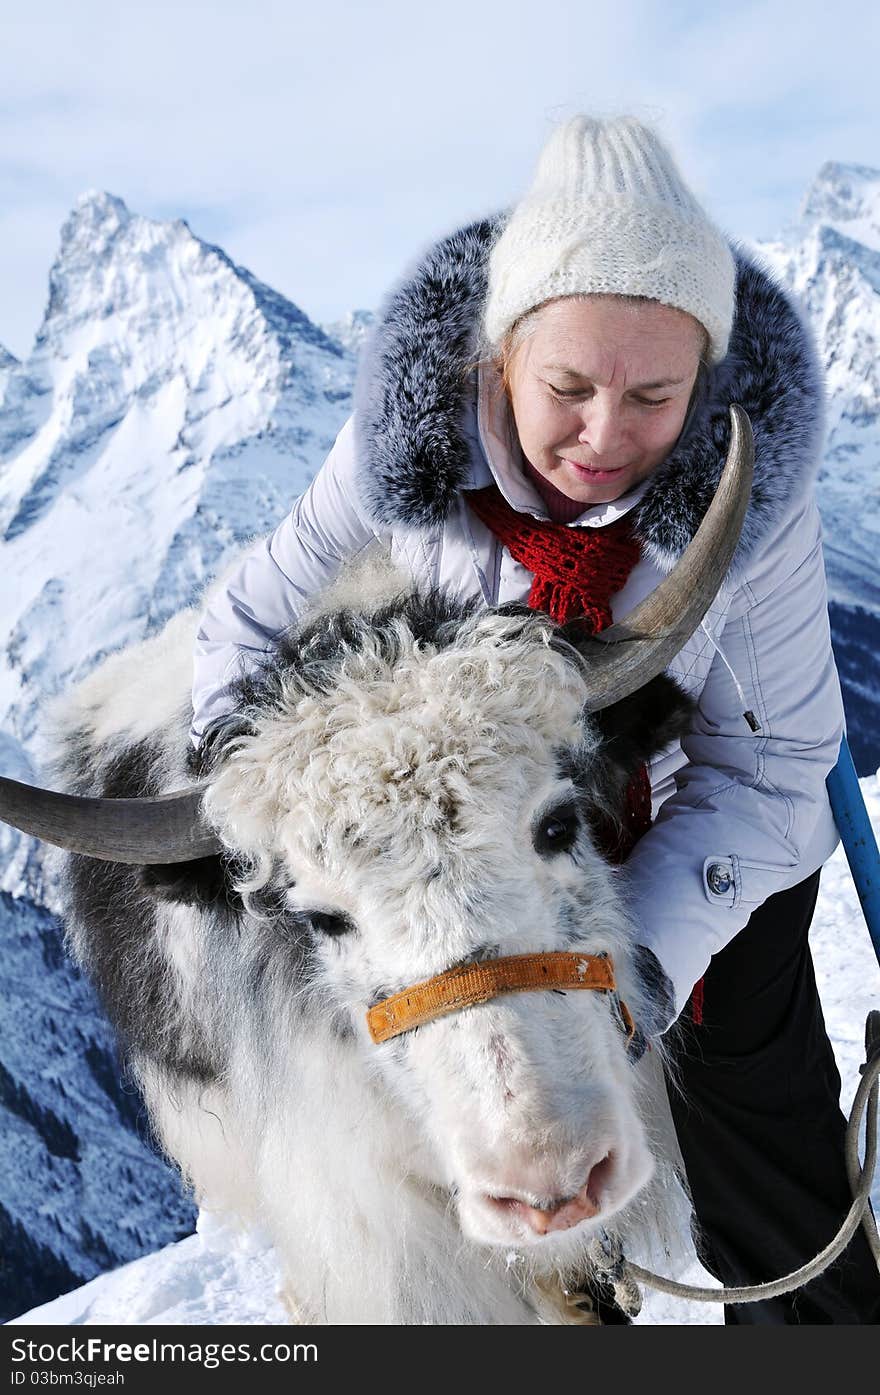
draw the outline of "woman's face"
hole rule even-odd
[[[511,404],[521,447],[527,460],[561,492],[585,505],[616,500],[652,473],[673,447],[684,424],[705,341],[704,328],[689,314],[648,300],[632,303],[609,295],[584,300],[565,298],[553,301],[539,311],[524,340],[514,351],[508,372]]]

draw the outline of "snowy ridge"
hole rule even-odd
[[[6,385],[11,369],[20,362],[0,343],[0,407],[2,407],[5,395]]]
[[[764,261],[799,299],[816,336],[825,370],[829,406],[827,448],[816,486],[822,518],[833,644],[844,693],[849,741],[857,768],[862,775],[875,769],[879,758],[880,690],[876,661],[880,650],[880,590],[876,578],[876,558],[880,540],[880,170],[829,161],[820,170],[804,201],[801,218],[778,241],[757,246]]]
[[[38,1301],[172,1238],[188,1234],[195,1214],[172,1171],[149,1146],[146,1113],[138,1093],[120,1072],[113,1034],[88,986],[65,953],[58,919],[30,901],[0,892],[0,939],[3,945],[4,993],[0,1000],[0,1176],[3,1180],[0,1208],[0,1319],[21,1310],[23,1301]]]
[[[849,237],[880,251],[880,172],[874,168],[858,165],[829,161],[822,166],[802,205],[802,222],[809,224],[828,224],[845,227]]]
[[[818,341],[825,369],[829,401],[828,444],[818,483],[818,497],[824,525],[826,559],[832,597],[839,603],[858,605],[880,613],[880,590],[876,582],[876,555],[880,539],[880,171],[832,163],[824,164],[806,197],[801,221],[777,242],[760,244],[758,250],[771,269],[800,298]]]
[[[48,306],[29,358],[0,357],[0,630],[5,640],[0,675],[0,773],[31,783],[41,780],[41,713],[48,698],[87,672],[104,654],[142,639],[189,602],[245,538],[275,526],[318,467],[348,412],[355,358],[293,305],[190,231],[184,222],[163,223],[132,215],[120,199],[94,191],[79,199],[64,227],[50,277]],[[0,1249],[0,1318],[84,1279],[179,1236],[192,1226],[193,1212],[174,1174],[149,1147],[139,1097],[120,1082],[111,1034],[94,998],[62,953],[50,859],[36,842],[0,824],[0,932],[7,970],[0,1012]]]
[[[371,312],[364,310],[355,310],[346,315],[343,319],[322,326],[323,331],[346,352],[357,356],[376,318]]]
[[[315,472],[349,411],[354,357],[293,305],[191,232],[185,222],[161,223],[131,214],[119,198],[94,192],[82,196],[62,229],[60,250],[50,273],[49,303],[30,358],[9,366],[0,421],[0,528],[5,578],[0,613],[3,633],[10,636],[0,677],[0,725],[24,770],[39,759],[38,712],[47,698],[88,671],[102,655],[143,638],[196,596],[242,540],[274,527]],[[1,883],[14,893],[40,877],[26,868],[32,847]]]

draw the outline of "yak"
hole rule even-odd
[[[746,416],[734,408],[731,448],[713,504],[680,564],[636,610],[598,637],[516,605],[492,610],[404,587],[387,597],[365,587],[357,604],[326,596],[236,685],[236,709],[196,751],[188,740],[195,608],[174,617],[159,634],[106,660],[59,704],[57,792],[0,781],[0,818],[64,848],[68,947],[95,984],[145,1096],[156,1134],[202,1206],[269,1229],[281,1259],[289,1308],[298,1322],[525,1323],[557,1320],[558,1298],[594,1267],[597,1246],[641,1244],[663,1231],[673,1161],[655,1127],[656,1051],[637,1064],[631,1042],[651,1016],[650,986],[639,973],[621,871],[599,852],[597,830],[620,817],[629,776],[685,728],[691,703],[663,670],[700,623],[730,563],[748,498],[752,445]]]

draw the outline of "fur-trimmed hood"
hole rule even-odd
[[[388,297],[362,356],[355,401],[359,492],[370,519],[377,525],[428,529],[443,524],[470,472],[470,448],[462,424],[467,395],[474,390],[466,368],[478,356],[481,310],[486,292],[489,252],[505,221],[503,215],[462,228],[439,242]],[[714,494],[727,448],[730,404],[739,403],[751,417],[756,447],[754,485],[734,565],[744,561],[767,536],[782,513],[810,487],[818,467],[824,424],[822,378],[810,334],[784,291],[739,249],[733,248],[737,264],[736,311],[728,356],[707,375],[702,397],[674,451],[658,469],[632,516],[645,552],[666,571],[690,542]]]

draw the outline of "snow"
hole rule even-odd
[[[290,1319],[278,1296],[281,1280],[272,1247],[264,1235],[237,1232],[220,1219],[202,1211],[195,1235],[96,1279],[73,1292],[22,1315],[16,1322],[52,1325],[281,1323]],[[880,1008],[880,969],[867,932],[842,846],[838,848],[823,870],[811,941],[828,1033],[834,1045],[842,1081],[842,1104],[847,1115],[859,1081],[858,1069],[864,1058],[864,1022],[869,1011]],[[723,1306],[685,1301],[645,1290],[643,1310],[635,1322],[647,1325],[722,1324]],[[876,836],[880,839],[880,775],[859,781]],[[701,1287],[718,1287],[695,1258],[689,1268],[673,1277]],[[871,1195],[876,1210],[880,1205],[880,1175]]]
[[[63,227],[49,279],[49,301],[32,353],[25,362],[0,351],[0,547],[4,559],[0,597],[0,773],[32,783],[44,783],[43,716],[46,703],[109,654],[151,634],[179,609],[197,600],[203,585],[247,539],[272,528],[315,472],[348,414],[355,355],[225,253],[196,237],[185,223],[143,219],[111,194],[92,191],[80,197]],[[42,1298],[180,1237],[192,1225],[193,1209],[168,1166],[149,1145],[138,1095],[120,1083],[110,1030],[93,996],[62,952],[53,864],[41,845],[0,824],[0,932],[5,968],[0,1010],[0,1217],[0,1318]],[[340,327],[355,344],[367,318],[356,314]]]
[[[355,357],[293,305],[191,232],[183,221],[164,223],[132,214],[120,199],[95,191],[81,196],[62,230],[45,316],[29,361],[0,360],[5,386],[0,418],[0,526],[4,550],[3,628],[14,640],[0,673],[0,726],[38,756],[39,709],[53,693],[91,668],[102,654],[144,637],[196,595],[245,539],[274,527],[329,450],[348,413]],[[363,324],[354,316],[346,329],[354,344]]]
[[[11,369],[19,363],[16,357],[9,352],[1,342],[0,344],[0,407],[2,407],[5,394],[6,383]]]
[[[97,1278],[73,1292],[37,1308],[10,1323],[50,1325],[250,1324],[287,1323],[290,1316],[278,1298],[279,1278],[273,1252],[265,1236],[239,1233],[203,1211],[199,1217],[197,1233],[146,1257]]]
[[[880,526],[880,298],[880,171],[830,162],[821,168],[805,199],[802,220],[776,242],[755,245],[762,260],[798,298],[816,335],[824,368],[829,399],[828,442],[817,486],[831,596],[880,613],[880,599],[874,562]]]
[[[870,167],[828,161],[820,169],[802,205],[802,222],[809,224],[829,224],[842,226],[851,238],[880,251],[880,172]]]

